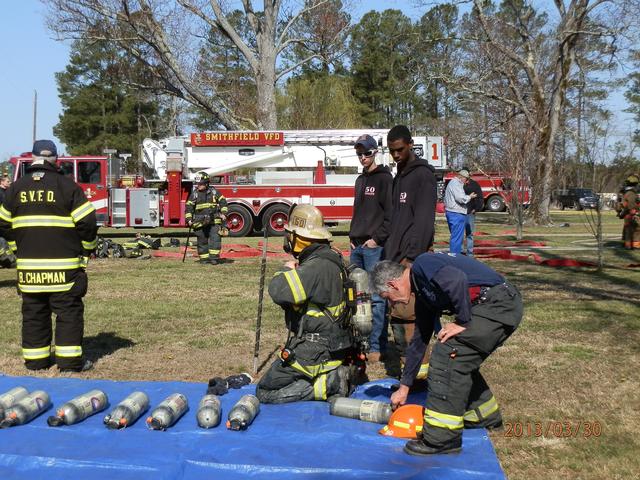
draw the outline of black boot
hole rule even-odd
[[[461,451],[462,441],[461,436],[441,446],[434,446],[427,443],[421,439],[408,441],[404,448],[405,452],[411,455],[422,456],[427,455],[455,453]]]

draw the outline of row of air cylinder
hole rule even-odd
[[[45,391],[37,390],[30,393],[23,387],[16,387],[0,395],[0,429],[26,424],[47,410],[51,405],[50,397]],[[104,410],[108,405],[108,397],[103,391],[94,389],[65,403],[55,411],[55,415],[50,416],[47,421],[49,426],[73,425]],[[111,429],[119,429],[129,427],[149,409],[149,397],[143,392],[137,391],[124,398],[104,419],[105,426]],[[146,421],[148,428],[155,430],[165,430],[175,424],[188,410],[188,400],[183,394],[173,393],[152,410]],[[261,410],[259,400],[253,395],[244,395],[230,410],[226,424],[227,428],[233,430],[244,430],[250,425]],[[196,415],[198,425],[203,428],[213,428],[221,422],[221,404],[217,395],[207,394],[200,401]]]

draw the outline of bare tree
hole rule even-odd
[[[622,47],[625,39],[624,34],[630,32],[637,20],[638,0],[556,0],[544,11],[536,11],[532,2],[525,0],[504,0],[498,8],[486,0],[471,0],[472,9],[463,22],[459,40],[461,47],[467,52],[466,63],[462,63],[455,77],[443,78],[463,101],[482,107],[489,105],[503,105],[497,119],[493,119],[490,130],[502,122],[521,116],[536,132],[537,141],[534,156],[528,161],[537,168],[532,173],[533,195],[531,209],[537,223],[550,223],[549,210],[555,161],[555,151],[569,83],[576,71],[577,52],[582,42],[591,37],[602,39],[600,55],[608,55],[609,61],[615,61],[617,49]],[[488,145],[494,140],[486,138]]]
[[[241,0],[249,34],[244,35],[229,21],[228,12],[220,0],[41,0],[48,8],[48,27],[61,39],[77,38],[105,40],[114,43],[137,59],[146,68],[139,77],[141,86],[165,92],[182,99],[210,114],[222,126],[230,129],[247,128],[276,129],[276,84],[278,80],[321,55],[310,49],[308,55],[294,63],[277,61],[295,47],[304,51],[305,45],[313,43],[315,32],[295,30],[295,26],[306,15],[327,4],[331,0],[308,0],[301,2],[278,0],[264,0],[262,10],[255,10],[251,0]],[[255,119],[232,109],[226,99],[212,90],[198,74],[199,54],[202,45],[211,30],[216,30],[233,42],[250,67],[255,82],[257,111]],[[326,29],[322,31],[324,45],[330,42],[341,43],[348,30],[348,24],[341,24],[328,35]]]

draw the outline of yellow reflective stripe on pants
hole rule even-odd
[[[12,216],[10,212],[4,208],[4,206],[0,204],[0,219],[1,219],[9,223],[13,222],[12,221]]]
[[[288,271],[284,272],[283,274],[289,285],[293,298],[293,303],[297,304],[303,302],[306,298],[306,293],[303,286],[296,269]]]
[[[71,217],[74,223],[79,222],[83,218],[92,213],[95,209],[94,205],[89,201],[86,202],[71,212]]]
[[[81,259],[78,257],[73,257],[71,258],[58,258],[54,259],[46,258],[37,259],[25,258],[21,258],[17,259],[17,270],[67,270],[80,268],[81,264]]]
[[[452,430],[461,429],[464,427],[464,423],[463,416],[458,416],[445,414],[433,411],[434,410],[425,409],[424,420],[425,423],[435,427],[446,428]]]
[[[425,363],[420,365],[420,368],[418,374],[416,375],[416,379],[420,380],[424,380],[427,378],[428,374],[429,367],[429,363]]]
[[[63,357],[67,358],[74,357],[78,357],[82,356],[82,346],[62,346],[56,345],[55,352],[56,357]]]
[[[15,241],[9,241],[8,244],[9,248],[14,252],[17,251],[17,245]]]
[[[94,250],[97,246],[97,238],[92,241],[86,241],[82,240],[81,242],[84,249],[87,250]]]
[[[210,249],[209,252],[210,255],[219,255],[221,251],[222,250],[216,249]]]
[[[468,422],[480,422],[481,420],[486,418],[499,409],[498,403],[493,395],[490,399],[472,410],[465,412],[464,416],[464,420]]]
[[[308,365],[304,366],[296,361],[289,363],[289,366],[293,368],[306,376],[310,378],[314,378],[323,373],[327,373],[337,368],[342,364],[342,360],[334,360],[332,361],[328,361],[318,365]]]
[[[22,355],[25,360],[36,360],[49,357],[51,353],[51,346],[44,346],[46,347],[34,348],[22,348]]]
[[[49,293],[64,292],[68,291],[73,287],[74,283],[70,283],[54,285],[32,285],[18,284],[19,290],[24,293]]]
[[[327,384],[328,374],[325,373],[318,376],[318,378],[314,381],[313,385],[314,391],[314,400],[327,400]]]
[[[203,254],[198,254],[199,258],[201,259],[205,259],[209,258],[209,254],[208,252]]]
[[[70,216],[39,215],[32,215],[28,216],[22,216],[13,218],[12,227],[14,229],[29,227],[50,227],[73,228],[75,227],[73,220]]]

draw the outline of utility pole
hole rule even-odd
[[[33,109],[33,134],[32,144],[35,143],[36,139],[37,125],[37,90],[34,90]]]

